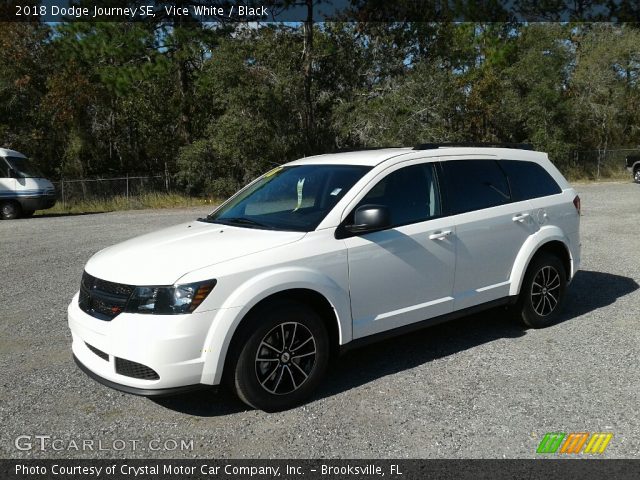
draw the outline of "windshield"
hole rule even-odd
[[[9,164],[18,175],[23,178],[43,178],[44,176],[41,172],[29,159],[20,157],[15,157],[7,156],[6,159]]]
[[[299,165],[301,166],[279,167],[267,173],[229,203],[202,220],[210,222],[253,228],[312,232],[346,192],[372,167],[347,165]]]

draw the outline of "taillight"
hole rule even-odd
[[[577,194],[573,201],[574,206],[576,209],[579,215],[581,214],[581,203],[580,198]]]

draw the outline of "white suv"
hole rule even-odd
[[[84,371],[103,384],[132,394],[166,395],[227,382],[248,405],[265,410],[285,409],[302,401],[319,385],[331,356],[363,342],[429,325],[493,306],[509,304],[528,327],[542,327],[556,321],[568,284],[578,269],[580,257],[579,225],[581,200],[544,153],[515,148],[427,144],[413,148],[397,148],[322,155],[298,160],[271,170],[237,193],[205,218],[144,235],[100,251],[87,262],[81,286],[67,310],[75,360]]]

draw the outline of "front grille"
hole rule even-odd
[[[106,353],[89,344],[85,342],[85,344],[89,349],[90,350],[99,357],[107,361],[109,360],[109,355]]]
[[[116,373],[126,376],[146,380],[159,380],[159,375],[154,370],[144,365],[131,361],[115,357],[115,365]]]
[[[101,320],[109,321],[123,311],[131,294],[133,293],[134,287],[130,285],[116,283],[96,278],[84,272],[82,278],[79,299],[79,305],[82,310],[92,316]]]

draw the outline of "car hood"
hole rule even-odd
[[[181,277],[194,270],[298,241],[305,236],[305,232],[289,232],[244,228],[196,221],[171,227],[134,238],[99,251],[90,259],[85,268],[88,274],[104,280],[132,285],[172,285]]]
[[[26,178],[21,178],[17,179],[17,186],[19,190],[29,190],[38,191],[37,193],[43,194],[54,193],[54,186],[48,179],[39,177],[28,177]]]

